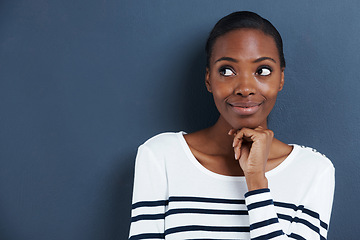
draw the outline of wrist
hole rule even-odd
[[[246,181],[248,189],[248,191],[252,191],[254,190],[268,188],[268,181],[264,174],[245,174]]]

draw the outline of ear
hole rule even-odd
[[[205,80],[205,84],[208,91],[209,92],[211,93],[212,92],[211,88],[210,79],[210,71],[208,67],[206,67]]]
[[[283,89],[284,83],[284,72],[285,68],[282,68],[281,71],[281,77],[280,81],[279,90],[277,91],[281,91]]]

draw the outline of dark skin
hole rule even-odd
[[[206,129],[186,135],[184,137],[196,159],[206,168],[216,173],[231,176],[245,176],[249,191],[268,187],[268,182],[264,173],[279,165],[292,152],[292,147],[276,139],[272,131],[267,128],[267,118],[275,103],[278,92],[282,90],[284,82],[284,70],[281,66],[277,47],[272,37],[258,30],[250,29],[239,29],[230,32],[218,38],[213,46],[209,66],[206,70],[205,84],[209,92],[213,94],[215,104],[221,115],[216,124]]]

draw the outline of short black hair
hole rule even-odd
[[[210,60],[214,44],[219,37],[222,36],[231,31],[239,29],[254,29],[262,31],[265,34],[271,36],[274,40],[277,47],[279,53],[280,63],[280,67],[284,68],[286,64],[283,51],[283,44],[281,36],[277,30],[268,20],[263,18],[257,14],[253,12],[245,11],[239,11],[230,14],[224,17],[217,22],[211,32],[207,40],[206,47],[205,49],[207,58],[206,67],[209,67]]]

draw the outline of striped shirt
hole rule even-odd
[[[266,173],[269,184],[269,189],[261,189],[248,192],[245,177],[221,175],[208,170],[197,161],[191,152],[183,136],[183,132],[177,133],[164,133],[151,138],[139,147],[135,167],[131,226],[129,240],[146,239],[154,240],[159,239],[175,240],[196,239],[228,240],[251,239],[255,240],[268,239],[326,239],[330,219],[334,189],[334,168],[331,162],[323,155],[310,148],[294,145],[291,153],[280,165]]]

